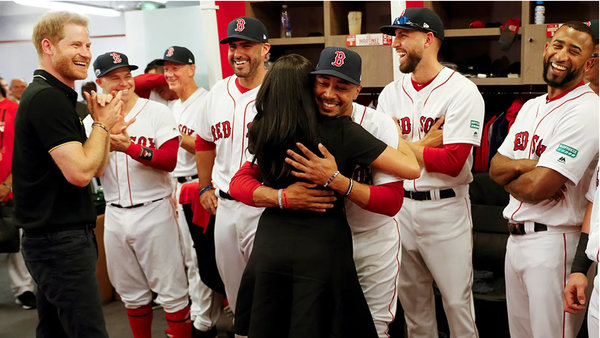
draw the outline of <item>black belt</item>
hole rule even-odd
[[[197,174],[192,176],[187,176],[177,177],[177,181],[180,183],[184,183],[198,178],[198,176]]]
[[[91,229],[95,228],[96,224],[94,223],[83,223],[81,224],[57,225],[53,225],[47,228],[29,229],[24,229],[24,233],[28,236],[44,236],[50,233],[54,233],[62,231],[81,230]]]
[[[508,225],[509,229],[509,233],[512,235],[526,235],[524,223],[515,223],[509,222]],[[540,232],[547,231],[547,225],[535,222],[534,225],[534,232]]]
[[[428,191],[421,192],[417,192],[407,191],[405,189],[404,196],[405,198],[409,198],[415,200],[423,201],[424,200],[433,200],[432,192]],[[452,197],[456,197],[456,192],[452,189],[446,189],[444,190],[440,190],[439,197],[440,195],[440,199],[450,198]]]
[[[109,204],[114,207],[126,209],[130,209],[139,207],[153,203],[164,199],[164,197],[149,202],[145,202],[143,203],[137,204],[130,206],[122,206],[118,204],[113,203]]]
[[[225,192],[219,189],[219,196],[224,199],[230,200],[234,200],[236,199],[232,197],[232,196]]]

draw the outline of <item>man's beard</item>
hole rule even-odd
[[[543,78],[546,84],[551,87],[556,88],[562,88],[567,84],[571,82],[579,76],[580,76],[581,71],[573,70],[569,70],[565,75],[561,81],[553,80],[548,77],[548,71],[551,66],[551,60],[545,60],[543,66]]]
[[[414,71],[420,62],[422,58],[422,56],[407,52],[406,58],[408,62],[402,63],[399,65],[399,69],[401,72],[406,74],[414,72]]]

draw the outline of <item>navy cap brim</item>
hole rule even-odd
[[[318,70],[311,72],[311,74],[316,75],[328,75],[340,78],[356,85],[360,86],[360,82],[358,82],[350,77],[338,71],[337,71],[329,69],[327,70]]]
[[[397,29],[401,29],[419,31],[424,33],[431,32],[435,34],[436,33],[432,30],[425,29],[423,28],[419,28],[411,26],[394,25],[390,25],[388,26],[384,26],[380,27],[380,32],[387,35],[394,36],[396,35],[395,30]]]
[[[220,44],[224,44],[228,43],[232,40],[243,40],[261,43],[266,43],[265,41],[261,41],[257,39],[253,38],[240,34],[236,34],[236,35],[225,38],[220,41]]]
[[[110,68],[99,75],[96,77],[99,78],[107,74],[112,71],[120,68],[127,67],[131,70],[129,71],[137,70],[139,67],[135,65],[117,65],[111,68]]]

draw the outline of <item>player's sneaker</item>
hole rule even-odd
[[[172,332],[170,328],[167,328],[165,331],[166,337],[168,338],[172,338],[173,336]]]
[[[27,291],[20,295],[19,295],[15,301],[16,303],[21,305],[23,309],[28,310],[37,308],[37,306],[36,297],[34,293],[30,291]]]
[[[197,330],[193,325],[192,328],[192,338],[217,338],[218,336],[218,332],[214,326],[208,331],[201,331]]]

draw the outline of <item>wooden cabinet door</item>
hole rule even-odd
[[[522,36],[524,48],[522,64],[522,75],[524,84],[544,84],[543,75],[543,54],[545,43],[551,39],[546,37],[546,25],[526,25],[523,29],[523,34]]]

